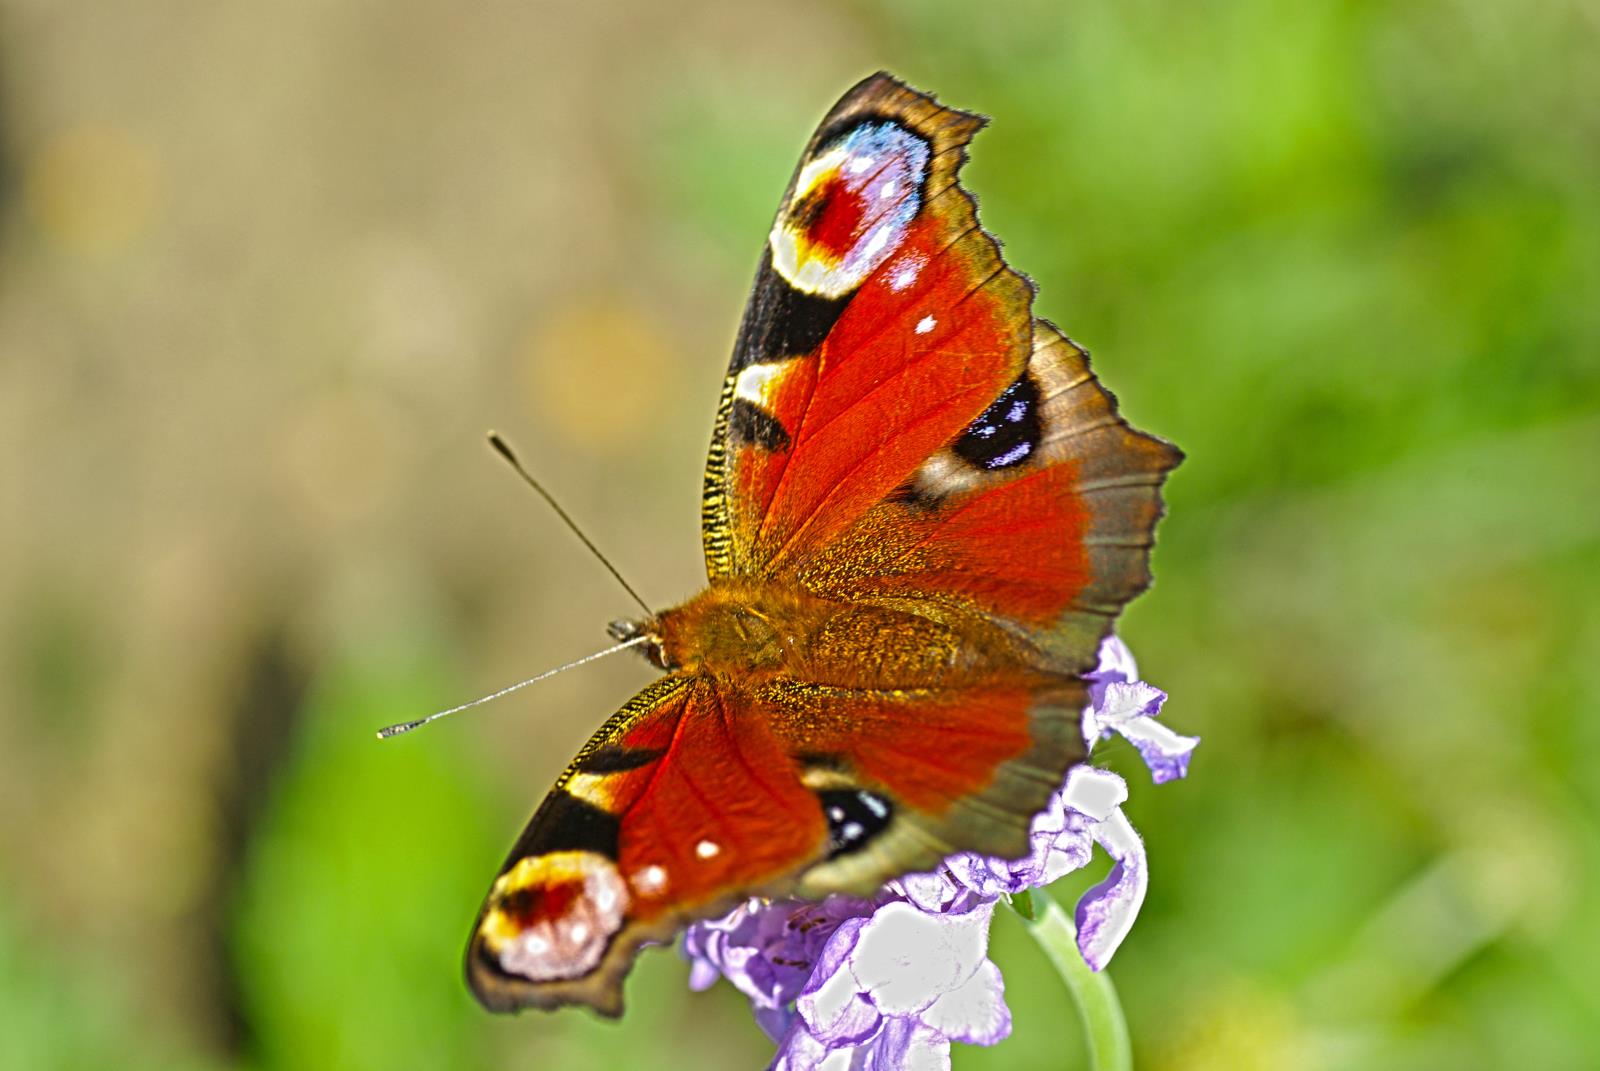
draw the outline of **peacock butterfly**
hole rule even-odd
[[[557,779],[488,891],[467,950],[467,980],[492,1011],[583,1003],[609,1016],[621,1013],[623,979],[642,944],[670,939],[687,921],[719,914],[750,896],[863,894],[962,849],[1008,858],[1026,855],[1030,819],[1085,751],[1078,725],[1097,648],[1123,606],[1149,584],[1148,558],[1164,477],[1182,458],[1175,446],[1129,428],[1088,368],[1086,352],[1031,312],[1032,284],[1006,264],[956,177],[982,117],[952,109],[880,72],[851,89],[829,112],[806,148],[767,239],[719,401],[704,479],[702,516],[709,587],[683,605],[611,627],[617,639],[635,639],[663,675],[608,720]]]

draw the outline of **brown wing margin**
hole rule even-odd
[[[1089,354],[1048,321],[1036,320],[1029,369],[1040,383],[1044,436],[1041,454],[1043,463],[1072,465],[1075,495],[1084,508],[1086,523],[1082,539],[1087,581],[1061,616],[1043,628],[1028,629],[1029,637],[1056,665],[1076,673],[1092,669],[1101,638],[1108,634],[1123,608],[1151,584],[1150,556],[1155,540],[1155,527],[1166,510],[1161,490],[1168,474],[1184,461],[1184,453],[1173,443],[1132,427],[1120,413],[1116,397],[1091,372]]]

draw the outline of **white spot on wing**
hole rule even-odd
[[[852,156],[846,167],[853,174],[860,174],[866,171],[872,167],[874,163],[874,158],[867,156]]]
[[[735,397],[748,401],[765,411],[770,408],[769,403],[771,393],[786,367],[785,362],[752,364],[742,369],[737,377],[734,390]]]
[[[697,844],[695,850],[697,856],[701,859],[711,859],[721,852],[720,845],[708,839],[702,839]]]
[[[897,292],[905,290],[915,282],[919,275],[924,263],[921,257],[915,256],[907,256],[897,263],[889,274],[888,282],[891,289]]]
[[[884,182],[881,186],[878,194],[881,199],[887,199],[893,196],[898,188],[896,183],[892,178]]]
[[[890,228],[886,225],[875,229],[861,250],[860,255],[865,261],[872,262],[884,250],[890,239]]]
[[[933,316],[929,315],[921,319],[915,327],[915,333],[920,334],[928,334],[936,325],[937,321]]]
[[[652,895],[661,892],[667,885],[667,874],[664,868],[658,865],[649,865],[634,873],[632,883],[636,889],[648,895]]]
[[[605,810],[609,810],[611,790],[607,786],[607,781],[611,775],[579,772],[572,775],[565,787],[570,795]]]

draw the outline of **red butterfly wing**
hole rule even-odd
[[[725,385],[706,475],[704,531],[709,576],[776,575],[807,550],[829,542],[968,426],[1023,369],[1030,343],[1028,284],[1004,265],[995,242],[977,226],[972,199],[956,184],[956,174],[981,118],[941,106],[883,74],[857,86],[827,115],[802,159],[769,238]]]

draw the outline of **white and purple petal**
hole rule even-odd
[[[897,1019],[889,1022],[882,1033],[865,1048],[857,1065],[860,1071],[951,1071],[950,1042],[936,1031],[913,1019]]]
[[[1186,776],[1190,755],[1200,741],[1199,737],[1181,735],[1156,720],[1167,696],[1163,691],[1141,681],[1122,682],[1110,681],[1101,685],[1100,699],[1084,711],[1082,730],[1085,740],[1091,746],[1099,739],[1118,733],[1133,744],[1150,770],[1155,783],[1163,783]]]
[[[1011,1015],[1004,999],[1003,979],[998,967],[986,958],[976,972],[961,986],[940,996],[920,1016],[921,1021],[948,1040],[987,1046],[995,1044],[1011,1034]]]
[[[824,948],[809,980],[796,1001],[796,1009],[807,1031],[829,1048],[862,1042],[874,1034],[882,1024],[882,1016],[865,994],[850,969],[864,929],[872,923],[866,919],[850,919],[840,924]]]
[[[849,968],[864,995],[886,1015],[916,1015],[942,995],[958,989],[986,962],[987,936],[995,902],[990,901],[966,913],[937,915],[923,912],[907,901],[887,903],[863,926],[850,958]]]
[[[1095,840],[1114,858],[1113,866],[1106,879],[1089,889],[1079,900],[1075,912],[1078,945],[1086,963],[1095,971],[1102,970],[1130,931],[1144,900],[1148,884],[1148,869],[1142,841],[1120,809],[1095,827]]]
[[[1091,707],[1101,706],[1106,685],[1110,683],[1124,683],[1138,680],[1137,663],[1131,651],[1119,637],[1113,634],[1103,640],[1099,649],[1096,669],[1084,675],[1084,679],[1089,683],[1089,698]]]

